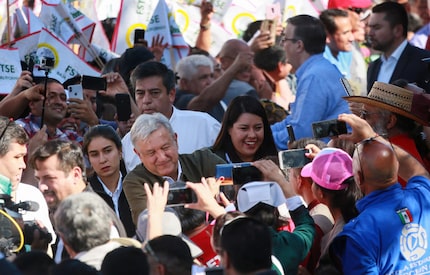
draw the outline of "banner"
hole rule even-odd
[[[121,55],[127,48],[133,47],[134,35],[134,29],[147,29],[147,24],[148,24],[157,4],[157,2],[153,0],[122,0],[120,10],[117,19],[117,24],[116,24],[112,40],[111,50]]]
[[[19,59],[28,65],[37,63],[37,57],[36,55],[37,47],[41,31],[40,31],[33,33],[15,40],[11,43],[11,46],[18,49],[19,55]],[[2,48],[6,48],[9,46],[7,45],[3,45]]]
[[[79,74],[81,75],[100,76],[100,73],[91,67],[71,50],[64,42],[46,29],[42,29],[39,37],[39,41],[36,54],[37,60],[36,64],[40,64],[42,59],[50,58],[54,59],[54,65],[49,74],[49,77],[56,79],[62,83],[67,80]],[[44,76],[44,71],[40,70],[34,69],[33,74],[36,76]]]
[[[10,49],[0,49],[0,94],[7,94],[11,92],[16,82],[19,78],[21,73],[21,66],[19,56],[18,49],[8,48]]]
[[[174,70],[175,64],[182,58],[187,56],[189,52],[189,46],[185,41],[179,28],[172,14],[165,1],[166,0],[159,0],[156,8],[151,18],[145,33],[145,38],[148,42],[149,46],[153,46],[151,45],[153,38],[158,36],[163,38],[163,43],[167,44],[167,48],[164,50],[163,57],[161,61],[170,68]]]
[[[14,21],[16,22],[13,33],[14,34],[14,38],[18,38],[41,30],[44,26],[44,25],[35,14],[34,14],[32,10],[26,7],[21,7],[17,9],[16,10],[14,14]]]
[[[60,37],[67,43],[78,44],[87,44],[83,43],[80,36],[83,34],[83,39],[90,42],[94,31],[95,23],[74,7],[68,4],[61,3],[60,0],[42,0],[42,9],[39,17],[46,27],[46,28]]]

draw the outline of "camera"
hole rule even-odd
[[[24,243],[30,245],[33,243],[34,239],[33,238],[35,229],[39,231],[39,239],[41,240],[45,240],[49,244],[52,240],[52,235],[44,229],[39,226],[35,221],[25,221],[24,224],[24,231],[23,229],[24,237]]]
[[[42,57],[40,61],[40,69],[43,70],[49,70],[54,68],[55,63],[55,59],[51,57]]]

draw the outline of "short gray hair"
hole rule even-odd
[[[210,67],[211,72],[213,72],[213,64],[212,60],[208,57],[204,55],[192,55],[183,58],[177,63],[176,68],[177,75],[181,78],[186,79],[190,79],[194,77],[198,73],[199,69],[198,67],[201,66]]]
[[[157,130],[161,127],[165,127],[173,138],[175,137],[175,133],[169,121],[163,114],[159,113],[154,113],[152,114],[143,114],[138,117],[132,127],[130,131],[130,135],[133,146],[136,146],[137,141],[141,140],[145,140],[151,134]]]
[[[57,230],[61,235],[65,242],[77,253],[89,250],[97,246],[107,243],[110,239],[111,227],[113,222],[110,213],[110,209],[103,199],[96,194],[91,192],[84,192],[72,195],[63,200],[60,204],[54,215],[55,226]]]

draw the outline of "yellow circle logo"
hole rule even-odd
[[[189,17],[188,13],[184,10],[183,9],[179,9],[174,13],[174,17],[175,21],[180,28],[181,33],[185,33],[187,30],[189,26]]]
[[[51,57],[55,58],[54,59],[54,67],[55,69],[60,61],[59,55],[56,49],[51,45],[47,43],[39,43],[37,46],[37,48],[38,56]]]
[[[134,31],[137,29],[142,29],[146,30],[147,26],[145,24],[141,23],[135,23],[128,28],[126,32],[126,43],[128,47],[128,48],[132,48],[134,43],[132,41],[131,36],[132,32],[134,37]]]
[[[253,22],[257,20],[255,16],[254,15],[250,13],[244,12],[245,13],[240,13],[235,16],[232,21],[232,30],[238,37],[242,32],[243,31],[236,27],[239,21],[242,21],[242,18],[249,18],[248,20],[244,19],[248,22],[247,23]]]

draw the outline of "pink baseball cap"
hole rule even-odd
[[[330,190],[341,190],[347,188],[348,184],[343,183],[345,180],[353,176],[352,158],[343,150],[335,148],[323,148],[316,156],[312,162],[304,166],[301,172],[301,176],[306,177],[310,177],[317,185]]]
[[[371,0],[329,0],[328,5],[328,9],[343,8],[368,8],[373,5]]]

